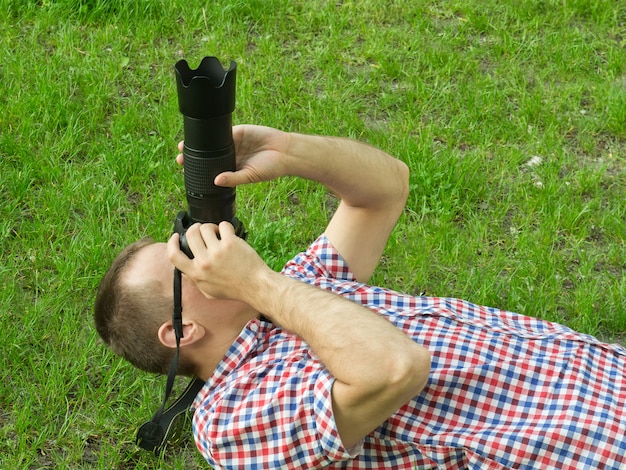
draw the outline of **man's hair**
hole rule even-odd
[[[158,282],[147,281],[133,287],[124,284],[122,279],[125,271],[142,248],[156,242],[150,238],[144,238],[126,247],[115,259],[101,281],[96,298],[94,316],[96,329],[104,341],[117,354],[123,357],[135,366],[145,371],[162,374],[167,373],[175,351],[163,345],[158,339],[158,329],[167,319],[173,308],[173,297],[162,295]],[[180,362],[178,373],[187,375],[191,373],[188,365]]]

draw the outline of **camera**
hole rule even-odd
[[[213,182],[217,175],[226,171],[236,171],[235,149],[232,134],[232,113],[235,108],[236,74],[236,63],[232,60],[228,68],[224,69],[217,57],[204,57],[197,69],[191,69],[186,60],[180,60],[175,65],[179,109],[184,119],[184,180],[188,211],[178,213],[175,222],[174,231],[180,235],[181,249],[188,257],[193,258],[185,237],[186,230],[194,223],[213,223],[218,224],[222,221],[231,221],[238,236],[245,238],[246,233],[242,223],[235,216],[235,188],[217,187]]]

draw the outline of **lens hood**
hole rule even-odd
[[[236,84],[236,62],[231,60],[229,68],[225,70],[217,58],[212,56],[203,58],[197,69],[191,69],[186,60],[180,60],[175,65],[177,87],[180,112],[185,116],[197,119],[209,119],[229,114],[235,110]]]

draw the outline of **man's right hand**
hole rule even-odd
[[[234,227],[229,222],[223,221],[219,225],[211,224],[194,224],[186,231],[186,236],[189,247],[194,255],[193,259],[188,258],[180,249],[179,237],[177,233],[173,234],[167,245],[169,261],[188,277],[204,295],[210,298],[237,300],[249,302],[249,297],[260,277],[273,273],[252,247],[242,239],[236,235]]]

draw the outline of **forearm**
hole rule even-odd
[[[312,350],[335,378],[332,390],[333,415],[344,446],[350,448],[355,445],[424,388],[430,372],[430,355],[423,347],[417,344],[391,323],[360,305],[297,280],[284,277],[277,273],[267,272],[254,282],[254,290],[246,297],[248,302],[267,315],[280,326],[295,333],[308,343]]]
[[[253,282],[253,288],[247,289],[245,301],[285,329],[295,333],[308,343],[314,352],[337,380],[355,390],[354,394],[366,399],[374,395],[388,393],[395,394],[390,399],[399,401],[391,406],[395,409],[419,391],[426,381],[429,373],[428,353],[391,323],[363,306],[323,290],[273,272],[267,271]],[[404,392],[396,387],[407,387]]]
[[[339,206],[325,231],[328,238],[347,263],[357,280],[367,282],[373,272],[384,249],[389,236],[404,208],[408,194],[409,170],[404,163],[373,147],[350,139],[288,134],[284,164],[286,173],[320,182],[341,199]]]
[[[402,207],[405,201],[408,190],[408,169],[404,163],[381,150],[360,142],[345,138],[316,136],[291,133],[289,136],[285,167],[287,175],[302,177],[322,183],[345,203],[354,207],[388,209],[394,203]]]

